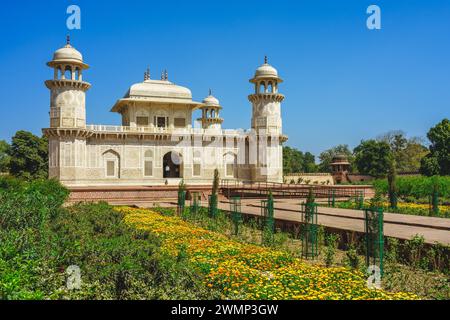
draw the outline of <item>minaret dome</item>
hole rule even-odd
[[[219,115],[222,108],[218,99],[212,95],[211,89],[208,96],[202,101],[203,104],[201,108],[202,112],[202,117],[197,120],[202,123],[202,127],[205,129],[213,128],[216,129],[221,129],[221,124],[223,123],[223,119]]]

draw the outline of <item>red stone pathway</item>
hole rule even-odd
[[[450,245],[450,219],[409,215],[390,213],[384,213],[384,232],[385,236],[406,240],[412,239],[415,235],[422,235],[427,243],[432,244],[436,242],[443,244]],[[318,223],[323,226],[338,229],[359,232],[364,232],[364,212],[360,210],[340,209],[336,208],[318,207]],[[299,200],[293,199],[275,199],[275,219],[291,222],[300,222],[301,220],[299,212],[300,204]],[[242,213],[249,215],[260,216],[261,214],[260,200],[254,199],[242,199],[241,206]],[[151,208],[155,205],[162,207],[176,207],[176,202],[166,201],[157,202],[144,202],[136,204],[141,207],[147,207]],[[229,210],[230,206],[228,200],[219,201],[219,208],[223,210]]]
[[[431,244],[437,242],[448,245],[450,244],[450,219],[418,216],[390,213],[384,213],[384,232],[385,236],[408,240],[418,234],[424,236],[425,242]],[[340,209],[334,208],[318,207],[318,224],[328,227],[351,231],[364,232],[364,212],[360,210]],[[275,219],[296,222],[300,222],[301,220],[299,212],[300,204],[299,200],[289,199],[275,200]],[[246,199],[242,201],[242,213],[251,215],[260,216],[261,214],[260,200],[248,200]],[[219,205],[219,209],[229,210],[229,203],[226,201],[221,201]]]

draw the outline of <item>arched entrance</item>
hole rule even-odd
[[[180,154],[176,152],[169,152],[164,155],[163,160],[163,177],[166,178],[180,178],[182,177],[181,166],[182,162],[182,158]]]

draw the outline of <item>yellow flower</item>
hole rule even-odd
[[[360,272],[352,272],[344,268],[325,268],[307,264],[285,252],[264,247],[234,241],[221,234],[202,229],[177,217],[163,216],[150,210],[121,207],[115,209],[125,214],[125,222],[137,229],[146,230],[156,235],[161,241],[163,251],[176,257],[181,249],[185,251],[193,265],[204,277],[207,287],[222,290],[223,298],[231,298],[238,294],[245,299],[296,299],[300,300],[317,299],[418,299],[415,295],[407,293],[391,293],[380,290],[369,290],[366,285],[366,280]]]

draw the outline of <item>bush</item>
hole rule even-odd
[[[428,197],[432,194],[433,190],[433,183],[435,178],[437,180],[439,196],[441,198],[450,198],[450,176],[425,177],[423,176],[411,176],[409,177],[397,177],[397,188],[398,196],[403,199],[407,199],[411,200],[411,197],[418,199],[424,198],[428,199]],[[384,194],[388,194],[388,184],[386,179],[381,179],[373,181],[373,185],[377,193]]]
[[[330,267],[334,264],[336,251],[338,244],[339,239],[339,235],[335,234],[330,234],[325,237],[326,243],[325,258],[325,262],[327,267]]]
[[[348,250],[346,252],[345,262],[344,264],[353,269],[356,270],[360,268],[361,262],[356,249],[354,246],[349,246]]]
[[[58,182],[54,180],[39,180],[29,183],[25,183],[19,180],[9,178],[1,180],[0,184],[7,188],[0,188],[0,228],[5,230],[14,229],[39,228],[45,224],[50,219],[56,217],[58,211],[68,197],[69,191]]]
[[[9,179],[0,179],[0,227],[0,299],[211,299],[218,298],[214,290],[207,289],[188,261],[168,256],[162,253],[159,240],[150,233],[128,227],[123,221],[123,214],[116,211],[106,203],[92,204],[80,204],[66,208],[61,207],[68,194],[67,190],[56,181],[43,180],[23,183]],[[70,290],[66,289],[67,268],[72,265],[77,265],[81,268],[82,286],[80,290]]]

